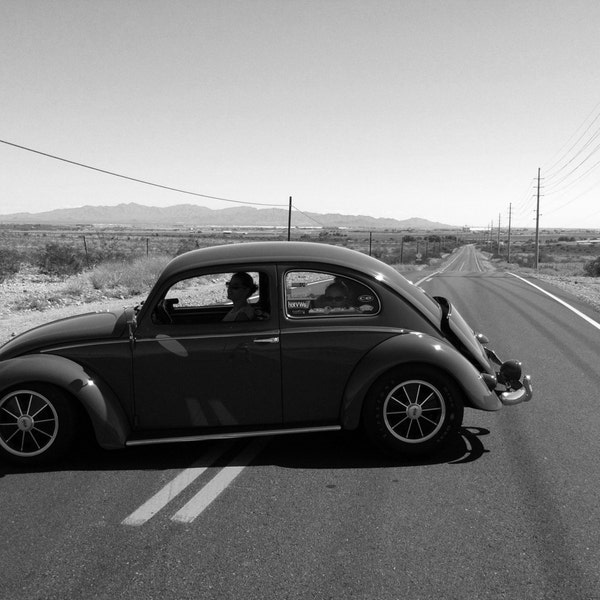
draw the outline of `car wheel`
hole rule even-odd
[[[67,398],[59,389],[49,385],[35,384],[14,389],[0,397],[0,452],[13,462],[34,464],[57,459],[64,454],[73,441],[76,423],[75,414]]]
[[[385,451],[396,455],[421,456],[434,453],[460,429],[464,410],[459,391],[453,381],[449,377],[433,368],[418,365],[398,368],[381,377],[370,390],[365,402],[363,413],[363,422],[368,436],[375,444]]]

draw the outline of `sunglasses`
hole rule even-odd
[[[230,289],[247,289],[246,286],[241,285],[239,284],[233,283],[233,285],[230,281],[225,283],[226,287],[227,287]]]

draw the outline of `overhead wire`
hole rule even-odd
[[[551,207],[550,209],[546,209],[545,212],[547,214],[552,214],[564,208],[580,198],[586,194],[599,185],[600,185],[600,181],[598,181],[575,197],[569,200],[563,204],[557,207]]]
[[[287,208],[288,204],[263,203],[237,200],[199,193],[137,178],[96,167],[83,163],[48,153],[15,143],[0,139],[0,143],[70,164],[131,181],[171,191],[195,196],[203,198],[244,205],[271,207]],[[322,227],[327,226],[292,204],[292,208],[311,221]]]
[[[514,205],[513,219],[522,221],[529,218],[530,211],[534,210],[533,209],[532,204],[532,200],[534,196],[532,189],[533,183],[533,178],[530,182],[526,191],[521,197]]]
[[[545,175],[546,183],[559,176],[559,173],[573,162],[592,143],[600,136],[600,130],[598,130],[579,151],[556,172],[550,175]],[[567,174],[562,176],[560,180],[556,182],[548,184],[550,186],[554,186],[558,185],[570,177],[575,172],[600,149],[600,144],[597,144],[588,155],[584,158],[572,169]]]
[[[328,226],[320,222],[301,210],[292,203],[292,208],[304,216],[318,225],[324,228]]]
[[[581,183],[599,170],[600,159],[592,163],[592,159],[600,152],[600,122],[600,102],[598,102],[584,120],[553,157],[552,162],[547,162],[543,169],[544,176],[543,183],[543,196],[550,196],[550,201],[544,204],[544,214],[549,215],[557,212],[572,204],[587,194],[600,183],[600,179],[581,191]],[[568,199],[569,192],[576,195]]]
[[[567,156],[570,151],[577,146],[577,145],[593,125],[600,117],[600,110],[591,122],[590,122],[585,130],[567,151],[553,163],[549,165],[546,163],[543,167],[544,171],[550,171]],[[556,152],[554,156],[557,156],[569,142],[577,133],[577,132],[600,107],[600,102],[598,102],[584,120],[581,124],[567,140],[560,149]]]
[[[562,188],[555,190],[549,189],[551,190],[546,189],[546,195],[558,194],[568,189],[583,179],[596,168],[600,164],[600,160],[595,163],[586,171],[575,179]],[[551,188],[562,183],[564,179],[548,187]]]
[[[131,181],[179,193],[236,204],[257,206],[274,207],[288,207],[285,204],[262,203],[236,200],[199,193],[153,182],[125,175],[79,162],[54,155],[8,141],[0,139],[0,143],[50,158],[105,174]]]

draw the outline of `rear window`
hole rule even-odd
[[[301,318],[331,316],[371,316],[377,314],[380,309],[380,301],[372,289],[366,285],[354,279],[328,272],[310,271],[291,271],[285,274],[285,310],[288,317]]]

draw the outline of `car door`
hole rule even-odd
[[[329,424],[338,423],[344,389],[353,370],[364,355],[372,348],[393,334],[389,329],[381,327],[379,318],[381,304],[378,296],[372,288],[351,275],[326,267],[308,266],[301,268],[280,268],[283,307],[281,327],[282,371],[284,414],[284,423]]]
[[[158,301],[155,309],[147,311],[145,320],[138,324],[133,351],[134,392],[137,429],[156,430],[187,428],[231,428],[279,424],[282,420],[280,347],[275,306],[276,302],[274,268],[244,266],[244,271],[252,271],[261,288],[252,303],[256,308],[256,318],[250,321],[223,322],[223,317],[231,307],[226,300],[226,282],[237,269],[233,266],[218,271],[196,273],[169,285],[162,297],[170,315],[166,321],[160,314]],[[191,284],[191,280],[202,281],[201,285]]]

